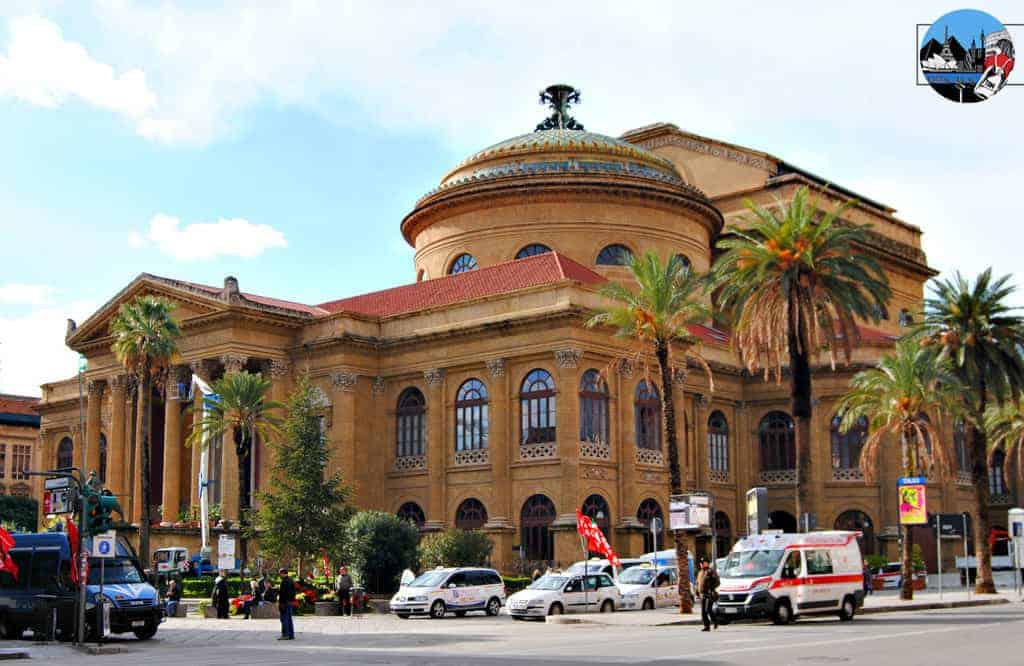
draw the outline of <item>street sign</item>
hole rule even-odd
[[[44,491],[43,500],[43,515],[60,514],[72,513],[72,493],[71,489],[56,490]]]
[[[109,532],[98,534],[93,537],[92,553],[91,554],[92,557],[109,559],[116,557],[116,534],[113,530]]]
[[[220,534],[218,542],[218,568],[231,571],[235,566],[235,541],[234,537],[226,534]]]
[[[966,522],[966,527],[967,533],[965,536],[965,525],[964,514],[959,513],[951,514],[929,514],[929,528],[935,530],[937,522],[939,527],[939,533],[944,537],[959,537],[970,536],[970,517],[968,516]]]
[[[926,524],[928,521],[926,495],[926,478],[921,476],[901,477],[898,481],[898,492],[900,524],[905,525]]]
[[[710,526],[710,498],[706,495],[692,494],[694,495],[675,495],[671,497],[669,505],[670,517],[669,525],[671,530],[701,530]]]
[[[763,532],[769,528],[769,518],[767,506],[767,488],[761,487],[755,487],[747,491],[746,498],[747,520],[747,534],[751,536],[759,534]]]
[[[44,481],[44,489],[49,490],[62,489],[70,487],[70,479],[67,477],[59,477],[57,478],[49,478]]]

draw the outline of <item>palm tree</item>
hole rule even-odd
[[[602,295],[614,302],[591,317],[586,326],[610,325],[616,329],[616,336],[633,340],[637,345],[635,356],[641,360],[653,349],[660,373],[663,427],[668,451],[671,494],[681,494],[682,488],[673,393],[673,354],[678,355],[684,369],[688,358],[694,359],[707,373],[710,390],[714,390],[710,367],[698,352],[700,340],[689,331],[692,325],[704,323],[710,319],[710,309],[698,299],[704,287],[704,281],[689,269],[680,257],[674,257],[665,265],[653,252],[631,259],[630,269],[638,287],[633,289],[615,282],[609,282],[602,289]],[[680,612],[687,613],[693,611],[688,575],[679,575]],[[687,547],[682,533],[677,531],[675,535],[676,555],[681,568],[687,560]]]
[[[796,421],[797,490],[796,505],[798,516],[809,509],[808,486],[811,450],[812,386],[811,362],[826,346],[834,369],[837,351],[841,348],[848,364],[859,333],[855,319],[878,321],[891,293],[885,273],[877,262],[857,248],[867,243],[868,227],[840,223],[839,218],[853,205],[851,201],[830,212],[821,211],[817,202],[808,202],[808,188],[800,187],[789,204],[780,201],[767,209],[748,201],[747,206],[753,217],[745,228],[735,228],[717,244],[725,251],[715,264],[712,275],[719,305],[731,318],[734,343],[748,372],[764,371],[766,381],[774,374],[776,381],[781,381],[783,363],[788,361],[792,415]]]
[[[1001,448],[1008,459],[1012,460],[1012,456],[1016,456],[1017,488],[1019,493],[1024,487],[1024,397],[1015,401],[1008,401],[1001,405],[990,405],[986,410],[984,423],[990,449],[989,461],[996,450]]]
[[[168,300],[152,296],[141,296],[123,304],[109,326],[113,336],[112,351],[136,382],[137,396],[142,411],[140,476],[141,496],[137,501],[141,501],[140,534],[139,550],[147,563],[151,555],[149,548],[149,537],[151,521],[150,504],[151,487],[150,470],[151,458],[152,394],[153,386],[162,387],[162,380],[177,354],[177,342],[181,335],[180,327],[172,314],[173,306]]]
[[[203,417],[195,420],[187,440],[188,446],[201,445],[204,432],[212,439],[221,438],[230,433],[233,439],[238,460],[238,489],[240,556],[243,569],[247,562],[247,537],[251,516],[250,474],[252,448],[257,436],[265,442],[279,432],[280,419],[271,413],[284,405],[266,399],[272,382],[260,374],[243,371],[227,373],[211,386],[218,398],[209,402]]]
[[[1024,343],[1024,319],[1016,315],[1006,301],[1016,289],[1008,283],[1009,275],[993,280],[990,268],[978,276],[973,286],[958,273],[952,279],[933,283],[931,297],[926,299],[922,330],[926,336],[921,343],[937,348],[941,361],[948,362],[964,389],[961,395],[961,405],[970,437],[973,481],[976,493],[976,527],[974,535],[977,570],[976,592],[981,593],[996,593],[991,567],[988,472],[988,448],[984,417],[990,401],[1000,405],[1008,401],[1016,402],[1024,390],[1024,360],[1020,351]]]
[[[883,449],[891,443],[899,442],[903,476],[913,476],[931,471],[943,479],[950,475],[953,467],[952,455],[947,445],[943,443],[927,415],[954,411],[956,404],[958,382],[936,358],[936,354],[920,346],[915,339],[904,339],[898,342],[894,354],[883,357],[877,367],[860,372],[853,377],[850,390],[839,403],[838,410],[842,414],[841,429],[846,431],[864,417],[868,420],[870,432],[862,447],[859,464],[866,480],[875,481],[879,458]],[[912,528],[903,524],[902,555],[902,599],[912,599]]]

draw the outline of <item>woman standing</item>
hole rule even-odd
[[[213,594],[211,600],[217,610],[217,619],[229,619],[229,594],[225,571],[221,570],[214,583]]]

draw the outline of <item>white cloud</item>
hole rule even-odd
[[[94,59],[82,45],[64,39],[61,28],[50,20],[37,16],[26,16],[9,20],[10,37],[6,55],[0,54],[0,96],[11,96],[34,105],[52,109],[61,106],[70,98],[77,98],[87,103],[138,121],[156,107],[156,97],[147,84],[145,74],[140,69],[132,69],[117,75],[111,66]]]
[[[37,306],[50,304],[57,290],[53,286],[46,285],[15,283],[0,284],[0,304],[11,305],[28,305]]]
[[[40,395],[40,382],[55,380],[72,376],[77,369],[77,355],[64,345],[67,318],[73,318],[80,322],[95,310],[92,304],[83,301],[35,309],[23,315],[11,316],[0,315],[0,392],[30,395]]]
[[[133,231],[127,240],[131,246],[137,248],[153,242],[163,254],[185,261],[211,259],[221,256],[234,256],[248,258],[257,257],[267,250],[276,247],[287,247],[287,242],[282,232],[264,224],[254,224],[242,218],[219,219],[215,222],[189,224],[182,227],[180,218],[158,213],[150,221],[148,230],[144,235]]]

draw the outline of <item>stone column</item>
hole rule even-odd
[[[372,408],[371,440],[372,444],[371,450],[376,453],[369,458],[371,478],[383,480],[389,471],[395,448],[395,434],[394,419],[388,417],[387,382],[383,376],[378,376],[373,379],[371,391],[373,397]],[[362,508],[372,507],[387,511],[393,510],[390,498],[386,499],[383,483],[370,484],[364,491],[364,496],[355,498],[356,504]]]
[[[179,385],[187,380],[186,373],[188,369],[176,366],[170,369],[165,388],[164,443],[163,458],[162,521],[176,521],[181,502],[181,460],[184,443],[182,428],[182,398]]]
[[[510,464],[513,457],[513,444],[514,438],[510,436],[510,390],[505,358],[485,360],[491,378],[490,385],[490,397],[488,444],[493,483],[493,504],[489,510],[489,519],[485,529],[490,529],[494,536],[503,533],[499,529],[511,527],[511,471]],[[507,553],[501,553],[503,559]]]
[[[291,383],[292,363],[286,359],[272,359],[269,363],[269,372],[272,383],[270,389],[270,400],[284,405],[287,401]],[[260,464],[261,472],[261,489],[272,481],[276,463],[273,449],[265,442],[260,442],[261,458]],[[285,409],[275,411],[275,415],[283,421],[286,416]]]
[[[673,368],[673,395],[676,415],[677,438],[679,449],[680,475],[684,489],[693,489],[697,487],[696,464],[694,445],[694,427],[695,415],[686,395],[685,386],[688,375],[686,368]],[[666,466],[668,461],[668,453],[666,449],[665,454]]]
[[[356,391],[358,383],[357,373],[341,371],[330,374],[334,393],[332,400],[333,417],[331,426],[337,447],[327,465],[330,471],[340,470],[345,483],[352,487],[354,495],[359,496],[359,490],[355,472],[356,466],[355,451]]]
[[[110,388],[111,418],[111,426],[108,441],[107,464],[107,487],[116,495],[125,495],[125,489],[124,481],[127,455],[126,444],[126,416],[125,399],[126,377],[122,375],[114,375],[107,380]],[[124,509],[127,505],[126,500],[122,497],[119,501]]]
[[[710,464],[709,459],[707,427],[708,419],[711,413],[711,397],[706,394],[701,394],[694,399],[694,411],[695,415],[693,427],[694,435],[694,454],[693,458],[697,488],[708,488]]]
[[[85,468],[83,472],[87,479],[92,472],[99,474],[100,459],[99,444],[102,424],[101,419],[102,397],[105,386],[105,382],[101,380],[90,380],[87,387],[88,397],[86,416],[86,433]]]
[[[579,559],[580,549],[575,529],[575,512],[580,506],[582,499],[579,495],[579,448],[579,364],[583,351],[576,348],[568,348],[554,351],[557,369],[556,386],[556,415],[557,455],[561,461],[562,491],[560,498],[554,499],[560,513],[552,525],[555,530],[555,559],[563,565]]]
[[[222,446],[222,463],[219,476],[222,519],[230,520],[237,524],[239,517],[239,462],[232,433],[225,433]],[[224,366],[226,374],[242,371],[247,360],[246,356],[235,354],[224,354],[220,359]]]
[[[135,403],[134,442],[131,465],[129,469],[132,490],[131,509],[132,522],[140,525],[143,501],[149,500],[142,497],[141,475],[142,427],[144,417],[143,410],[143,403],[138,386],[136,384],[135,393]]]
[[[615,541],[614,546],[622,556],[640,551],[633,548],[636,540],[633,536],[639,525],[635,517],[635,512],[643,493],[638,492],[635,437],[635,424],[633,416],[634,364],[627,359],[622,359],[615,366],[615,373],[609,376],[610,389],[609,412],[610,417],[609,428],[614,449],[617,471],[620,510],[614,533]]]
[[[447,440],[444,425],[446,371],[442,367],[423,371],[428,390],[427,401],[427,460],[429,491],[429,500],[424,531],[442,529],[446,521],[445,513],[446,495],[446,468],[447,460],[445,444]]]

